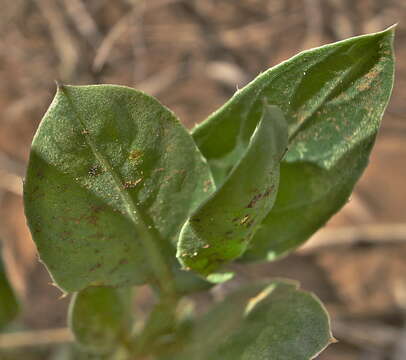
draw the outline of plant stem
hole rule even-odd
[[[179,297],[161,297],[158,303],[154,307],[150,313],[141,333],[139,335],[134,342],[134,350],[135,354],[143,355],[149,352],[153,345],[161,336],[169,334],[173,332],[176,325],[176,309]]]

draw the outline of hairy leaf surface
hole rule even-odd
[[[246,249],[257,227],[262,221],[272,207],[275,200],[279,181],[279,163],[286,149],[287,141],[287,127],[286,122],[280,110],[274,106],[265,105],[263,116],[252,136],[246,152],[220,187],[190,218],[182,230],[178,247],[178,257],[185,267],[195,270],[204,275],[208,275],[222,265],[240,256]]]
[[[250,137],[260,119],[263,98],[281,108],[288,123],[288,152],[281,166],[280,185],[275,205],[265,219],[251,242],[252,246],[245,256],[246,260],[273,258],[299,246],[345,204],[355,184],[365,167],[393,86],[394,61],[392,44],[394,31],[393,27],[382,32],[353,38],[304,52],[258,76],[255,80],[238,92],[221,108],[194,130],[193,136],[203,155],[207,158],[217,184],[223,183],[229,173],[248,146]]]
[[[212,190],[210,170],[188,133],[171,112],[151,97],[130,88],[108,85],[95,86],[64,86],[60,87],[34,138],[24,189],[25,207],[29,225],[41,257],[58,285],[66,291],[77,291],[89,285],[119,285],[140,284],[151,280],[154,267],[154,254],[158,252],[172,261],[179,231],[191,212]]]
[[[172,359],[217,360],[309,360],[319,353],[333,340],[330,330],[329,317],[320,301],[312,294],[299,290],[294,284],[281,282],[274,282],[270,284],[253,284],[243,287],[225,298],[223,302],[217,305],[207,314],[197,321],[190,340],[183,353],[175,355]]]
[[[116,289],[111,287],[89,287],[73,295],[70,305],[69,312],[69,326],[74,335],[77,342],[87,350],[91,352],[101,353],[107,353],[117,348],[122,343],[128,340],[131,326],[131,316],[132,308],[131,295],[131,290],[127,288]]]

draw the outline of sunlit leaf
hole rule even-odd
[[[129,88],[109,85],[96,86],[64,86],[60,87],[34,138],[24,188],[25,209],[31,231],[42,259],[58,285],[66,291],[77,291],[89,285],[117,285],[142,284],[153,279],[158,253],[173,264],[178,232],[192,210],[212,191],[211,176],[209,169],[189,134],[171,112],[151,97]]]
[[[262,221],[272,207],[275,200],[279,181],[279,163],[286,149],[287,141],[287,125],[281,112],[277,107],[265,105],[262,119],[252,136],[246,152],[221,186],[191,217],[182,230],[178,247],[178,256],[185,267],[195,270],[204,275],[208,275],[222,265],[240,256],[246,249],[257,227]]]
[[[288,123],[289,140],[288,145],[289,150],[281,166],[280,185],[275,205],[265,219],[251,242],[252,247],[245,255],[246,259],[274,258],[300,245],[345,204],[355,184],[365,167],[393,86],[394,61],[392,44],[394,31],[393,27],[382,32],[356,37],[304,52],[258,76],[254,81],[239,91],[221,108],[194,130],[193,136],[203,155],[207,158],[217,184],[221,184],[248,147],[250,137],[260,119],[263,99],[281,108]]]

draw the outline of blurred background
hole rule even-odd
[[[0,342],[0,359],[62,359],[60,342],[69,341],[69,334],[65,331],[67,299],[61,299],[61,292],[50,285],[50,278],[39,261],[25,222],[22,203],[22,181],[33,135],[55,92],[54,79],[69,84],[114,83],[135,87],[155,96],[164,104],[172,109],[189,128],[201,121],[259,73],[302,50],[360,34],[378,31],[398,22],[396,42],[397,68],[395,89],[367,170],[347,205],[306,245],[294,254],[276,263],[239,267],[239,281],[248,281],[258,276],[283,276],[300,280],[304,288],[315,292],[326,304],[332,316],[334,334],[339,341],[317,358],[325,360],[406,360],[406,50],[406,0],[400,0],[53,0],[0,0],[0,233],[9,274],[22,303],[22,312],[9,331],[30,331],[29,336],[15,339],[15,343]],[[42,344],[39,348],[21,347],[29,342]],[[60,329],[47,333],[39,332],[48,329]]]

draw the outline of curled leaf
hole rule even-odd
[[[287,139],[287,126],[282,113],[277,107],[265,105],[262,118],[253,134],[247,149],[245,153],[222,184],[192,215],[182,230],[178,247],[178,257],[184,266],[192,269],[204,275],[208,275],[222,265],[242,255],[247,247],[258,226],[271,209],[276,197],[279,181],[279,164],[286,149]]]

